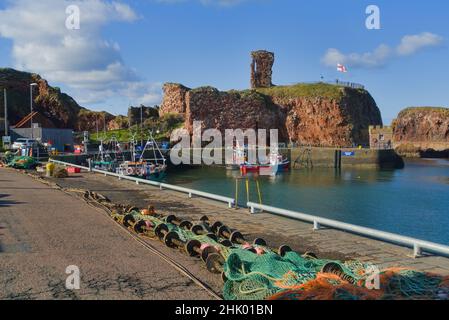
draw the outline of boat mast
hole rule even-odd
[[[162,152],[159,147],[157,142],[154,138],[151,132],[151,135],[153,142],[157,149],[157,152],[158,150],[160,157],[161,155],[161,160],[163,161],[163,165],[167,164],[166,163],[166,160]],[[157,165],[157,161],[156,159],[156,163]],[[157,159],[156,155],[155,158]],[[154,146],[153,147],[154,149]]]

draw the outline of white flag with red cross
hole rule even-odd
[[[347,73],[348,71],[348,69],[346,68],[347,67],[341,64],[337,64],[337,71],[344,73]]]

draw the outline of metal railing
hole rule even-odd
[[[166,189],[188,194],[189,198],[196,196],[213,200],[221,202],[227,203],[229,208],[232,208],[235,204],[235,199],[233,198],[218,195],[201,191],[183,187],[167,184],[149,180],[133,177],[123,175],[111,172],[101,170],[78,165],[57,160],[51,159],[48,161],[67,167],[73,167],[88,171],[118,178],[120,180],[127,180],[135,182],[137,184],[145,184],[154,186],[160,188],[160,190]]]
[[[446,256],[449,256],[449,246],[444,245],[409,237],[360,226],[350,224],[338,221],[288,210],[251,202],[247,202],[247,206],[253,214],[258,210],[298,220],[313,223],[313,230],[319,230],[322,226],[356,234],[367,237],[401,245],[407,247],[413,248],[413,253],[414,257],[420,257],[425,252],[434,253]],[[56,160],[50,159],[51,162],[65,166],[74,167],[93,172],[115,177],[126,180],[133,181],[137,184],[146,184],[158,187],[162,190],[166,189],[188,194],[189,198],[196,196],[227,203],[230,209],[237,203],[235,199],[192,189],[138,178],[121,175],[119,174],[72,164]]]
[[[341,81],[338,79],[331,81],[324,80],[320,81],[309,81],[301,82],[301,84],[327,84],[341,86],[356,89],[365,89],[365,86],[361,84],[357,83],[350,82],[346,81]],[[292,83],[293,86],[296,83]]]
[[[373,229],[345,223],[338,221],[288,210],[278,208],[260,204],[249,202],[247,204],[253,214],[258,210],[265,212],[312,223],[314,230],[318,230],[322,227],[328,227],[368,237],[413,248],[413,253],[414,257],[421,257],[423,252],[434,253],[442,255],[449,256],[449,246],[426,241]]]
[[[49,160],[49,161],[54,163],[56,164],[60,164],[60,165],[73,167],[86,170],[90,170],[88,169],[90,168],[82,166],[74,164],[63,162],[58,160],[50,159]]]

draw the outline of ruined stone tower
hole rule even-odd
[[[273,86],[272,81],[272,69],[274,62],[274,53],[263,50],[255,51],[251,52],[252,59],[251,68],[251,88],[265,88]]]

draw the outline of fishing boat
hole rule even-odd
[[[151,133],[147,141],[140,154],[137,151],[136,141],[133,139],[130,145],[131,147],[131,161],[125,161],[120,164],[116,170],[117,174],[125,176],[131,176],[149,180],[159,181],[165,178],[167,169],[166,160],[161,151],[157,143],[154,139]],[[144,158],[147,153],[151,153],[154,156],[151,158]]]
[[[106,141],[101,140],[98,153],[94,157],[92,164],[95,169],[111,172],[115,172],[117,167],[119,163],[123,157],[123,152],[121,148],[120,144],[114,136],[109,142],[104,142]]]
[[[284,172],[288,171],[290,167],[290,160],[286,159],[280,154],[276,151],[270,153],[269,158],[269,164],[253,164],[246,162],[240,166],[240,170],[243,175],[245,175],[249,173],[253,173],[261,175],[275,175]]]

